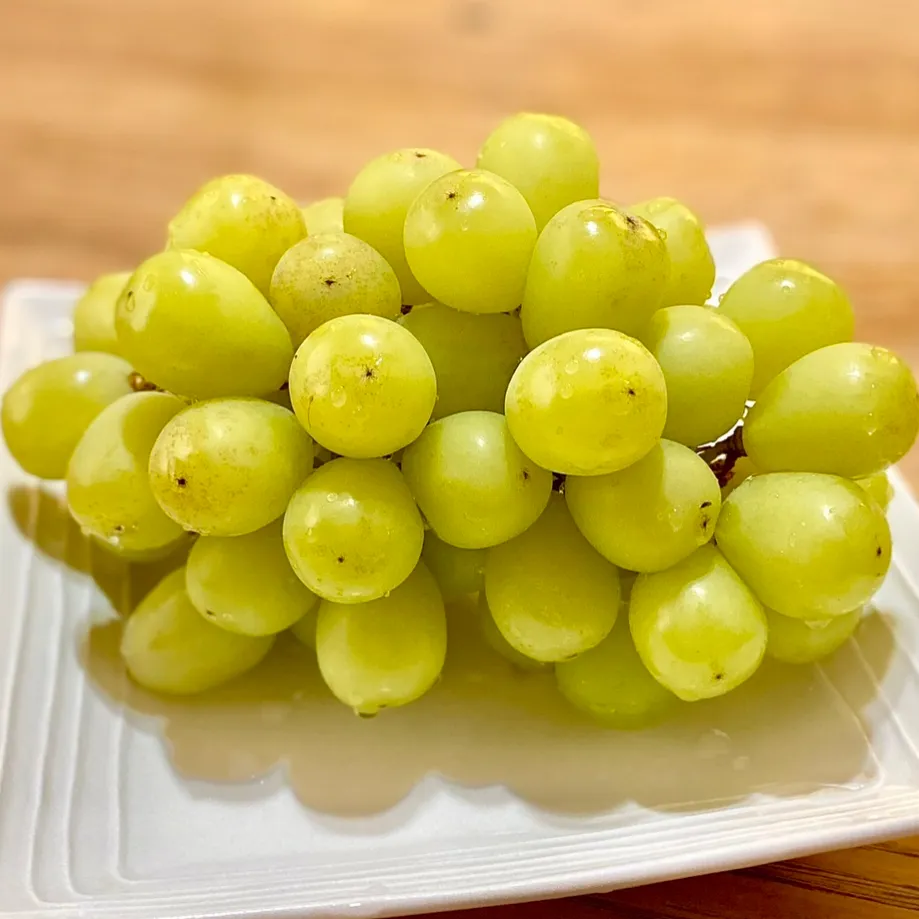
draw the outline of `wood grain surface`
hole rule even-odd
[[[450,0],[0,0],[0,283],[17,276],[85,277],[131,265],[163,244],[165,221],[200,182],[219,172],[252,170],[305,199],[342,192],[362,162],[387,149],[415,144],[441,148],[468,162],[491,127],[504,115],[522,109],[558,111],[583,123],[596,139],[604,165],[603,190],[625,202],[668,193],[691,202],[712,223],[756,217],[770,224],[784,253],[811,260],[843,283],[857,304],[860,336],[894,347],[919,367],[919,2],[905,0]],[[541,919],[550,917],[896,919],[919,911],[919,839],[602,896],[469,913],[469,919]],[[914,452],[905,465],[914,483],[919,483],[919,457]]]

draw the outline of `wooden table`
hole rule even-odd
[[[98,272],[128,267],[162,244],[165,222],[200,181],[225,171],[253,171],[306,199],[343,191],[362,162],[385,150],[414,143],[443,149],[468,162],[491,127],[505,114],[522,109],[564,112],[589,128],[602,152],[604,193],[625,202],[665,192],[686,199],[712,223],[756,217],[771,225],[784,253],[811,260],[846,285],[858,307],[859,335],[896,348],[919,367],[919,2],[905,0],[479,0],[0,0],[0,282],[22,275],[90,278]],[[919,909],[919,839],[610,895],[476,913],[475,919],[557,917],[774,917],[894,919]],[[919,484],[919,454],[905,463],[913,481]]]

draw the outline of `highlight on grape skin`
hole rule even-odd
[[[132,266],[114,265],[73,305],[73,354],[31,367],[2,395],[2,438],[25,477],[65,481],[71,517],[95,546],[137,565],[190,548],[186,563],[157,584],[125,621],[121,651],[127,674],[148,691],[180,696],[206,692],[254,668],[279,640],[299,642],[337,700],[364,717],[415,702],[437,686],[448,652],[447,613],[474,617],[481,653],[501,655],[522,679],[554,679],[573,716],[592,718],[600,729],[666,729],[697,701],[743,690],[765,656],[799,667],[824,659],[852,639],[891,565],[889,469],[910,451],[919,431],[919,397],[911,368],[888,348],[854,341],[854,309],[841,285],[804,261],[778,257],[751,268],[708,306],[716,271],[700,213],[667,193],[627,206],[602,199],[598,150],[585,128],[557,115],[519,113],[496,125],[471,163],[427,147],[406,147],[370,159],[346,188],[322,189],[312,202],[252,175],[219,176],[190,195],[166,228],[167,247]]]

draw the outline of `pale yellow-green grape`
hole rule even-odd
[[[73,339],[75,351],[90,351],[120,354],[115,327],[115,307],[120,294],[130,277],[130,271],[103,275],[93,281],[75,305],[73,313]]]
[[[301,212],[308,235],[315,235],[327,233],[343,232],[343,220],[344,198],[340,197],[327,197],[301,207]]]
[[[344,202],[343,222],[344,230],[373,246],[393,268],[399,281],[404,303],[412,305],[429,301],[431,296],[414,277],[406,259],[403,236],[406,213],[418,194],[433,181],[443,175],[461,168],[460,163],[446,155],[426,148],[406,148],[375,158],[362,169],[351,184]]]
[[[313,468],[313,442],[291,412],[263,400],[238,398],[204,401],[185,409],[166,424],[156,441],[150,457],[149,472],[153,494],[164,511],[186,529],[203,535],[238,536],[260,529],[283,514],[290,498]]]
[[[227,175],[209,181],[192,196],[169,224],[168,246],[174,249],[192,249],[207,253],[231,265],[245,275],[267,297],[274,268],[283,253],[305,236],[307,231],[299,205],[285,193],[259,178],[249,175]]]
[[[164,694],[185,695],[200,693],[223,684],[256,666],[270,650],[275,636],[254,637],[236,634],[207,622],[193,606],[185,589],[185,569],[181,568],[166,576],[141,602],[126,623],[121,642],[121,655],[132,678],[145,689]]]
[[[753,399],[779,373],[802,356],[830,344],[852,341],[854,326],[854,314],[847,296],[837,284],[804,262],[790,259],[774,259],[759,264],[740,277],[721,298],[718,309],[721,313],[734,321],[750,341],[754,354],[754,375],[751,392]]]
[[[752,462],[748,457],[744,456],[739,458],[735,463],[732,469],[731,476],[727,482],[721,490],[723,500],[750,476],[759,474]]]
[[[3,395],[0,416],[4,440],[12,456],[27,473],[46,479],[64,479],[71,454],[90,423],[105,407],[120,397],[131,392],[131,366],[116,355],[96,352],[82,352],[48,361],[23,373]]]
[[[103,540],[93,536],[89,537],[92,545],[127,562],[145,565],[166,560],[175,561],[177,565],[185,556],[196,538],[193,534],[184,531],[181,537],[175,541],[154,549],[133,550],[125,549],[122,545]]]
[[[398,281],[392,269],[379,253],[369,245],[356,237],[340,233],[310,236],[296,244],[280,258],[272,279],[269,298],[272,306],[286,325],[295,349],[312,332],[326,321],[341,316],[358,313],[377,315],[392,319],[400,318],[402,301]]]
[[[188,557],[186,573],[186,587],[190,599],[199,612],[214,624],[233,632],[253,636],[274,634],[289,628],[309,612],[318,609],[319,599],[296,576],[287,558],[282,537],[282,527],[280,519],[253,533],[234,537],[203,536],[196,541]]]
[[[514,311],[521,303],[529,263],[537,235],[533,214],[520,192],[505,179],[484,170],[461,170],[443,176],[426,187],[412,203],[406,216],[404,230],[405,253],[411,271],[431,297],[455,309],[473,313],[496,313]]]
[[[530,263],[520,317],[527,342],[531,349],[561,333],[578,329],[603,328],[615,329],[634,336],[641,333],[653,313],[661,304],[669,276],[669,260],[663,237],[650,223],[602,200],[587,200],[568,205],[553,217],[541,232]]]
[[[417,440],[404,450],[402,461],[402,472],[423,514],[439,538],[457,548],[478,549],[496,545],[520,534],[536,521],[547,505],[552,486],[552,475],[526,458],[512,439],[504,416],[491,412],[465,412],[446,417],[428,426]]]
[[[721,504],[721,493],[717,480],[705,461],[685,446],[663,439],[644,457],[625,469],[607,475],[583,477],[569,476],[565,484],[565,499],[579,529],[595,549],[614,564],[636,572],[658,571],[669,567],[689,555],[713,536]]]
[[[306,586],[320,597],[342,603],[354,603],[375,600],[393,590],[409,576],[420,559],[424,535],[423,522],[408,487],[396,465],[387,460],[357,460],[341,458],[327,463],[314,472],[294,494],[285,514],[283,530],[284,546],[293,569]]]
[[[527,355],[515,371],[507,390],[505,408],[508,426],[516,443],[531,460],[546,469],[574,475],[598,475],[622,469],[640,459],[658,442],[665,424],[667,409],[666,383],[659,364],[641,343],[613,330],[587,329],[570,332],[545,342]]]
[[[766,654],[785,663],[800,664],[813,662],[827,657],[839,648],[853,635],[859,624],[863,609],[859,607],[849,613],[831,618],[810,621],[784,616],[766,608],[769,632]]]
[[[673,567],[661,572],[639,575],[633,588],[629,608],[630,631],[637,651],[652,676],[681,699],[692,701],[723,695],[748,679],[760,665],[767,645],[767,622],[762,605],[716,548],[707,544]]]
[[[316,629],[318,618],[319,605],[317,604],[296,622],[291,626],[290,631],[299,642],[306,647],[315,651],[316,645]]]
[[[776,473],[751,476],[724,501],[714,539],[730,563],[766,606],[784,615],[809,620],[843,615],[867,602],[880,586],[890,564],[891,552],[890,532],[882,509],[857,485],[840,477],[810,473]]]
[[[485,591],[481,590],[475,612],[483,639],[488,647],[502,657],[518,670],[531,672],[547,670],[553,667],[552,663],[544,661],[537,661],[520,652],[510,645],[501,633],[496,624],[489,608]]]
[[[173,395],[157,392],[139,392],[123,396],[105,408],[90,424],[71,456],[67,471],[67,495],[70,512],[86,534],[96,537],[119,555],[154,552],[173,546],[185,536],[183,528],[163,512],[154,497],[149,483],[148,468],[151,450],[165,424],[185,407],[185,403]]]
[[[763,471],[804,471],[829,473],[852,478],[869,476],[900,460],[912,446],[919,431],[919,398],[916,383],[908,366],[890,350],[862,343],[842,343],[809,353],[784,370],[762,392],[745,420],[743,434],[744,446],[753,463]]]
[[[893,497],[894,491],[885,470],[855,480],[856,484],[863,488],[883,510],[887,510]]]
[[[501,176],[513,184],[524,196],[533,214],[539,231],[563,207],[576,201],[595,198],[599,195],[599,159],[591,137],[583,128],[565,118],[546,114],[520,113],[505,120],[489,135],[478,154],[477,167]]]
[[[463,549],[452,546],[438,538],[434,531],[430,530],[424,534],[422,558],[437,581],[445,601],[450,602],[470,593],[475,593],[483,589],[486,549]]]
[[[319,666],[324,680],[338,699],[361,715],[374,715],[384,708],[404,705],[419,698],[435,683],[442,669],[446,653],[447,629],[444,605],[434,578],[420,562],[406,581],[383,597],[366,603],[342,604],[326,600],[320,606],[316,635],[316,647]]]
[[[505,393],[512,374],[527,351],[519,318],[511,314],[476,315],[451,309],[436,302],[414,308],[401,322],[421,343],[432,361],[437,380],[437,401],[434,408],[434,419],[463,411],[480,410],[503,412]]]
[[[214,257],[195,251],[167,250],[148,259],[133,274],[118,301],[115,320],[120,351],[144,377],[165,389],[194,399],[236,395],[260,395],[277,390],[285,380],[293,353],[289,335],[281,320],[245,275]]]
[[[667,419],[663,436],[691,447],[712,442],[731,429],[743,415],[754,371],[753,352],[750,344],[733,322],[713,310],[698,306],[686,305],[657,310],[641,338],[661,366],[667,386]]]
[[[293,406],[300,422],[317,442],[337,454],[358,458],[385,457],[415,440],[430,419],[435,402],[437,386],[434,368],[424,348],[414,336],[400,325],[382,317],[366,315],[349,315],[330,320],[311,333],[298,349],[290,369],[290,393]]]
[[[562,696],[571,704],[607,727],[623,730],[632,730],[652,726],[666,719],[679,705],[677,697],[651,676],[635,649],[626,616],[622,616],[608,636],[595,647],[569,661],[558,663],[555,668],[556,681]]]
[[[592,547],[578,530],[561,495],[553,495],[544,513],[528,530],[508,542],[490,549],[486,560],[485,589],[489,608],[499,630],[507,642],[520,653],[539,661],[564,661],[597,645],[610,631],[618,614],[620,595],[618,570]]]
[[[705,237],[704,228],[698,216],[680,201],[670,197],[659,197],[630,206],[629,211],[653,224],[663,235],[670,262],[670,275],[662,301],[662,306],[693,304],[698,305],[704,304],[710,296],[715,278],[715,265]]]

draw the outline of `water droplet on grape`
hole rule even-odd
[[[332,391],[331,396],[331,403],[334,407],[339,408],[343,407],[347,401],[347,395],[344,389],[339,387]]]
[[[566,364],[564,368],[564,372],[568,375],[574,375],[578,371],[579,365],[578,361],[576,359],[572,359]]]

